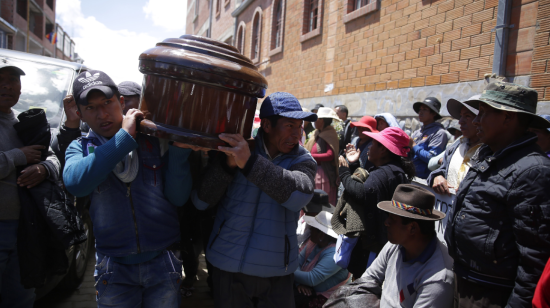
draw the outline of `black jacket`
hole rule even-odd
[[[494,155],[488,145],[482,145],[472,159],[475,162],[462,182],[457,193],[456,206],[451,211],[445,235],[449,253],[454,259],[454,270],[458,276],[481,284],[497,286],[510,290],[511,294],[507,307],[530,307],[535,288],[550,254],[550,161],[536,144],[537,139],[534,134],[529,133]]]
[[[340,178],[345,189],[344,194],[347,202],[357,204],[354,206],[363,206],[365,217],[361,220],[364,222],[365,230],[353,251],[348,269],[356,277],[360,277],[366,269],[369,251],[378,253],[387,242],[387,232],[384,222],[387,216],[384,211],[378,209],[377,204],[382,201],[388,201],[392,199],[394,191],[399,184],[410,183],[406,175],[399,163],[389,163],[379,167],[373,167],[369,169],[369,176],[363,184],[353,180],[351,177],[350,169],[345,167],[340,167],[339,172]]]
[[[25,288],[42,287],[53,275],[66,273],[69,263],[64,249],[87,240],[83,224],[74,205],[73,199],[68,197],[63,190],[55,181],[46,180],[32,188],[18,187],[21,208],[17,238],[17,243],[21,282]],[[48,123],[44,111],[40,109],[32,109],[20,114],[18,118],[20,122],[14,125],[19,137],[25,146],[38,144],[44,145],[48,148],[51,136]],[[17,172],[21,172],[26,166],[19,167]]]
[[[343,123],[343,130],[339,132],[339,155],[341,155],[345,156],[345,149],[347,144],[351,143],[352,137],[355,135],[356,129],[350,125],[352,121],[350,120],[352,119],[348,119]]]

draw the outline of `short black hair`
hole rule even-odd
[[[344,105],[339,105],[335,106],[335,108],[339,108],[341,111],[346,113],[346,117],[349,113],[348,108]]]
[[[113,91],[113,97],[116,97],[120,102],[120,97],[121,95],[118,89],[112,88],[111,88]],[[80,103],[79,105],[78,100],[75,99],[76,103],[76,105],[79,112],[80,110],[80,105],[87,106],[88,104],[87,100],[85,100],[86,104]]]
[[[423,235],[436,235],[435,226],[435,221],[421,220],[405,217],[399,216],[401,217],[401,221],[403,225],[407,225],[413,222],[416,222],[419,226],[420,230]]]
[[[272,127],[276,127],[277,124],[280,118],[281,120],[282,116],[278,115],[274,115],[266,118],[270,122]]]

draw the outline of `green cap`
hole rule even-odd
[[[479,109],[479,102],[483,102],[496,109],[501,110],[524,113],[532,116],[531,127],[542,128],[550,128],[550,122],[536,114],[538,95],[535,90],[527,87],[511,83],[497,81],[487,85],[479,99],[475,100],[470,100],[465,103],[476,109]]]

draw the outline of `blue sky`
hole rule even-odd
[[[72,38],[75,42],[75,50],[84,60],[84,64],[92,68],[104,71],[117,83],[127,80],[131,80],[141,84],[143,77],[138,68],[138,59],[140,54],[165,38],[178,37],[185,32],[186,0],[58,0],[56,6],[56,20]]]
[[[129,29],[133,31],[147,33],[156,36],[177,37],[183,34],[183,31],[169,30],[159,26],[155,26],[151,19],[147,19],[143,8],[148,1],[142,0],[113,0],[109,1],[103,0],[84,0],[82,3],[82,12],[87,16],[94,16],[100,22],[114,30],[118,30]],[[182,26],[184,26],[186,13],[183,13],[180,20]],[[187,0],[180,0],[183,2],[187,2]],[[104,8],[109,5],[109,9]]]

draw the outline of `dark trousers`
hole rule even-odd
[[[260,277],[252,276],[241,273],[231,273],[214,267],[213,272],[214,293],[215,305],[216,308],[251,308],[255,307],[260,308],[295,308],[293,286],[294,278],[293,274],[277,277]]]
[[[493,287],[484,285],[466,280],[466,279],[455,276],[454,308],[496,308],[505,307],[512,290],[511,288]]]

